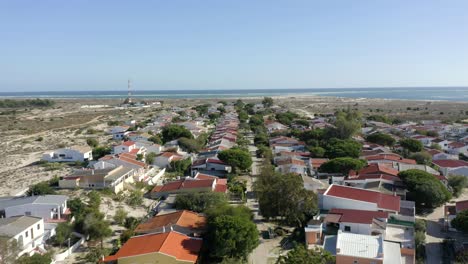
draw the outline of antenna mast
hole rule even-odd
[[[130,79],[128,79],[128,103],[131,103],[132,102],[131,97],[131,87],[132,83]]]

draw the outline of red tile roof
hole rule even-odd
[[[447,168],[455,168],[459,167],[468,166],[468,162],[460,160],[433,160],[432,162],[438,166],[440,167]]]
[[[328,189],[324,195],[339,197],[348,199],[374,203],[380,208],[400,212],[400,197],[381,193],[379,192],[367,190],[351,187],[332,184]]]
[[[377,154],[379,155],[368,156],[364,158],[370,161],[375,160],[386,160],[404,163],[411,164],[416,164],[416,161],[412,159],[407,159],[403,158],[398,155],[388,154]]]
[[[305,166],[305,165],[304,161],[292,158],[286,158],[288,159],[280,160],[279,160],[276,162],[278,166],[292,164],[300,166]]]
[[[335,209],[331,209],[328,213],[330,216],[330,214],[341,215],[339,222],[355,223],[366,224],[371,224],[374,218],[388,218],[388,212],[371,211],[363,210],[342,209],[338,209],[334,208]]]
[[[128,258],[130,257],[159,252],[165,255],[171,256],[180,261],[186,261],[190,263],[196,263],[198,259],[198,255],[201,249],[203,243],[201,239],[195,239],[179,233],[173,231],[165,233],[150,234],[132,237],[122,246],[116,254],[106,257],[103,262],[109,262],[117,260],[121,258]]]
[[[194,229],[201,229],[205,227],[206,223],[206,218],[203,216],[193,212],[186,210],[155,216],[144,223],[138,225],[135,230],[136,233],[148,233],[153,231],[156,229],[169,226],[175,225],[187,228]]]
[[[209,163],[215,163],[217,164],[228,165],[222,161],[218,159],[207,159],[206,162]]]
[[[358,175],[373,174],[387,174],[395,176],[397,176],[399,172],[397,171],[399,170],[394,169],[379,163],[373,163],[375,164],[370,164],[366,167],[362,169],[358,172]]]
[[[460,148],[465,147],[465,144],[461,142],[453,142],[449,144],[448,145],[452,148]]]
[[[126,141],[121,144],[122,145],[127,146],[131,146],[135,145],[135,142],[131,141]]]
[[[175,191],[181,189],[203,188],[209,188],[213,186],[214,179],[202,180],[187,180],[183,179],[185,180],[180,180],[167,183],[161,186],[155,186],[152,191],[153,192],[166,192]]]

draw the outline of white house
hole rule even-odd
[[[400,210],[400,197],[369,190],[332,184],[323,194],[319,196],[319,203],[320,209],[326,210],[330,210],[334,208],[376,211],[383,211],[393,213],[398,213]]]
[[[23,216],[13,216],[15,217],[4,218],[0,218],[0,236],[4,236],[17,241],[19,246],[21,250],[18,256],[26,254],[28,255],[31,254],[34,249],[43,245],[44,229],[44,222],[41,217]]]
[[[307,167],[304,161],[303,160],[289,157],[281,160],[276,161],[277,169],[278,171],[282,173],[294,173],[302,175],[306,175],[307,173]]]
[[[38,217],[42,218],[46,222],[54,222],[67,221],[70,211],[67,206],[68,196],[62,195],[42,195],[40,196],[16,197],[8,199],[0,199],[0,216],[6,217],[10,217],[22,215]]]
[[[288,127],[280,123],[275,121],[270,121],[272,122],[266,122],[268,123],[264,126],[266,127],[268,132],[271,133],[275,131],[279,131],[288,129]]]
[[[77,146],[79,145],[70,147],[58,149],[53,151],[47,152],[43,154],[42,159],[49,162],[72,162],[81,161],[79,162],[89,161],[93,159],[92,155],[92,151],[91,147],[87,146]]]
[[[433,160],[432,163],[438,166],[439,170],[444,176],[455,175],[461,175],[468,176],[468,162],[460,160]]]
[[[135,142],[131,141],[125,141],[118,145],[113,146],[113,153],[115,154],[126,153],[139,154],[144,152],[144,148],[137,148]]]
[[[176,153],[170,152],[163,152],[163,153],[155,158],[153,164],[161,168],[165,168],[173,161],[177,161],[183,159],[183,156]]]
[[[465,143],[459,142],[453,142],[448,145],[448,152],[451,154],[457,155],[460,154],[465,154],[465,156],[468,152],[468,145],[465,145]]]
[[[127,130],[131,127],[127,126],[116,126],[109,129],[108,133],[113,135],[113,139],[120,140],[124,139],[124,138],[130,134],[130,131]]]

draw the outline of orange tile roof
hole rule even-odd
[[[192,238],[182,234],[173,231],[165,233],[150,234],[132,237],[124,244],[116,254],[106,257],[102,262],[109,262],[117,260],[121,258],[127,258],[135,256],[159,252],[166,255],[171,256],[178,260],[192,263],[196,263],[198,259],[198,255],[201,249],[203,243],[201,239]]]
[[[283,165],[292,164],[301,166],[305,166],[305,165],[304,161],[291,158],[287,158],[287,159],[277,161],[277,165]]]
[[[379,163],[373,163],[375,164],[370,164],[370,165],[362,169],[358,172],[358,175],[373,174],[387,174],[395,176],[399,175],[398,174],[398,170],[391,168]]]
[[[206,223],[206,218],[203,216],[193,212],[186,210],[182,210],[184,211],[179,211],[162,215],[158,215],[150,219],[146,222],[138,225],[135,230],[136,233],[147,233],[159,228],[175,225],[187,228],[196,229],[201,229],[205,227]]]
[[[127,146],[131,146],[135,144],[135,142],[131,141],[126,141],[122,143],[122,145]]]

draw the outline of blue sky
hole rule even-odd
[[[105,1],[94,1],[0,0],[0,91],[77,90],[126,90],[126,81],[129,77],[133,80],[135,89],[206,89],[289,88],[427,86],[468,86],[468,1],[391,0],[385,1],[335,0],[313,1],[235,0]]]

